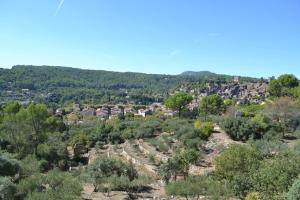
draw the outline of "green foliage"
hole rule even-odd
[[[300,200],[300,179],[296,179],[298,180],[295,180],[293,184],[289,189],[286,195],[287,200]]]
[[[250,120],[246,118],[239,118],[229,117],[224,120],[221,125],[223,129],[232,139],[237,140],[245,141],[249,139],[250,138],[261,138],[264,133],[264,129],[261,127],[259,126],[262,124],[255,123],[255,121]]]
[[[97,188],[100,189],[105,185],[105,180],[109,177],[116,175],[117,176],[127,176],[130,181],[131,181],[138,177],[138,175],[137,171],[133,168],[132,164],[128,164],[116,159],[103,156],[102,157],[98,157],[92,164],[88,166],[84,175],[83,174],[83,178],[97,185]]]
[[[35,155],[29,155],[22,159],[21,162],[21,175],[22,177],[26,177],[30,176],[34,174],[38,174],[40,171],[40,163],[37,159]]]
[[[273,159],[269,160],[264,160],[258,169],[252,176],[253,187],[254,191],[261,193],[266,199],[272,199],[279,196],[284,192],[288,190],[288,188],[292,185],[294,181],[298,176],[300,172],[300,159],[299,155],[295,155],[294,153],[289,152],[287,153],[282,153],[277,156]]]
[[[137,192],[141,190],[146,187],[150,180],[148,177],[143,176],[139,176],[138,173],[131,163],[126,163],[116,159],[103,156],[97,158],[92,164],[88,166],[86,170],[82,176],[83,180],[85,180],[94,184],[99,191],[108,192],[112,190],[117,190],[126,191],[131,198],[133,192]]]
[[[0,156],[0,176],[13,176],[18,173],[19,173],[20,169],[20,164],[17,160],[8,158],[4,156]]]
[[[71,136],[69,144],[73,146],[76,144],[79,144],[86,145],[88,141],[88,138],[86,134],[82,132],[80,132]]]
[[[289,88],[297,87],[299,84],[298,80],[294,75],[290,74],[284,74],[280,76],[279,76],[277,80],[278,80],[281,85],[281,86]]]
[[[27,196],[26,199],[33,200],[46,199],[50,200],[63,199],[70,200],[77,199],[81,199],[80,195],[82,189],[80,184],[77,179],[68,173],[62,172],[58,170],[53,170],[48,172],[46,176],[34,175],[24,179],[17,185],[18,195]],[[48,186],[45,188],[46,184]]]
[[[240,111],[242,112],[245,117],[253,117],[262,112],[264,108],[264,105],[255,104],[251,104],[249,105],[244,105],[240,107]]]
[[[169,148],[170,148],[169,144],[166,143],[164,139],[160,138],[153,138],[149,140],[149,143],[155,147],[156,149],[157,150],[161,152],[166,152],[164,153],[168,152]]]
[[[278,80],[274,79],[269,83],[268,90],[266,91],[268,91],[270,95],[276,97],[280,97],[282,94],[282,86]]]
[[[227,181],[231,181],[238,175],[250,175],[251,171],[258,168],[260,163],[261,158],[259,154],[256,150],[245,145],[241,145],[233,144],[235,145],[230,145],[228,149],[227,149],[218,156],[215,161],[216,167],[216,174],[219,178],[229,180]]]
[[[278,78],[271,81],[268,87],[268,92],[269,92],[271,96],[277,97],[284,96],[291,96],[293,93],[293,88],[295,88],[299,85],[299,81],[298,80],[294,75],[290,74],[284,74],[278,77]]]
[[[0,176],[0,200],[14,200],[14,195],[16,190],[16,186],[15,185],[11,180],[9,177],[4,177]]]
[[[205,140],[207,140],[213,132],[214,130],[214,126],[212,122],[205,122],[199,121],[195,121],[194,125],[196,129],[199,129],[200,133],[200,137]]]
[[[192,96],[190,94],[182,92],[179,92],[167,98],[165,102],[166,107],[176,110],[179,112],[179,116],[181,116],[181,112],[185,107],[188,104],[192,101]]]
[[[188,179],[184,180],[180,180],[166,185],[166,193],[169,195],[182,196],[186,198],[186,199],[190,198],[194,198],[199,199],[200,196],[206,196],[206,199],[215,200],[223,200],[227,199],[231,197],[232,193],[227,185],[223,183],[216,181],[204,176],[200,176],[196,177],[189,177]]]
[[[245,200],[263,200],[261,196],[258,192],[250,192],[250,194],[249,192],[245,198]]]
[[[189,171],[190,165],[194,163],[198,160],[200,156],[199,152],[193,149],[188,149],[186,150],[182,149],[181,151],[176,153],[172,158],[168,159],[168,161],[167,162],[160,166],[159,173],[162,179],[167,183],[169,183],[169,180],[173,177],[176,182],[177,175],[183,175],[186,179],[189,175]]]
[[[224,102],[224,101],[221,96],[220,96],[216,94],[214,95],[207,96],[202,99],[200,103],[200,112],[204,112],[206,116],[207,115],[209,114],[214,115],[218,115],[224,112],[226,108]]]
[[[10,101],[12,102],[8,102],[5,106],[4,111],[4,113],[10,114],[14,114],[18,113],[21,108],[21,106],[18,102],[14,101]]]
[[[276,153],[279,152],[283,152],[287,150],[288,150],[288,145],[279,140],[268,140],[262,139],[264,140],[259,140],[251,141],[250,143],[252,146],[254,148],[259,152],[261,156],[262,156],[265,158],[269,158],[273,156],[275,152]]]
[[[55,133],[48,134],[48,138],[46,142],[37,146],[37,153],[36,151],[37,156],[41,159],[44,159],[52,163],[52,167],[57,166],[60,162],[65,161],[68,159],[67,145],[64,141],[63,143],[63,138],[62,134],[58,132],[53,132]],[[64,168],[65,167],[61,166],[59,167],[63,167]]]
[[[281,97],[274,102],[267,105],[264,111],[266,115],[270,118],[276,127],[278,132],[282,133],[282,137],[285,137],[287,132],[294,132],[295,130],[295,126],[293,125],[294,119],[296,119],[299,115],[300,108],[298,104],[292,99],[288,97]]]
[[[47,107],[43,104],[31,104],[27,107],[20,107],[14,103],[7,103],[7,112],[4,113],[4,117],[2,123],[0,126],[0,134],[4,140],[8,141],[9,145],[10,151],[16,152],[24,155],[28,154],[35,153],[38,145],[39,144],[46,140],[46,137],[47,124],[46,121],[48,117]],[[18,109],[13,109],[10,107],[15,107],[16,105]],[[6,110],[6,107],[3,109]],[[14,110],[14,112],[10,111]]]

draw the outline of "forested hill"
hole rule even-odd
[[[183,85],[189,85],[202,84],[209,80],[218,80],[224,82],[231,80],[232,77],[224,75],[218,75],[211,72],[194,74],[193,76],[185,76],[188,74],[178,75],[147,74],[128,72],[123,73],[100,70],[89,70],[65,67],[47,66],[29,66],[19,65],[8,69],[0,69],[0,77],[1,101],[13,98],[20,100],[42,100],[43,98],[54,103],[63,103],[67,101],[90,101],[91,103],[118,102],[131,101],[144,104],[155,101],[161,101],[169,93]],[[23,89],[29,89],[29,94],[25,95],[20,92]]]
[[[179,75],[186,76],[214,76],[218,75],[209,71],[186,71],[184,72],[183,72]]]

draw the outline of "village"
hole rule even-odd
[[[71,108],[67,109],[62,108],[58,108],[54,111],[56,115],[63,115],[67,114],[67,123],[80,123],[83,121],[73,116],[79,115],[83,117],[91,117],[95,116],[101,119],[110,119],[122,116],[129,115],[140,117],[145,117],[155,112],[159,112],[166,116],[175,116],[178,111],[167,108],[162,102],[155,102],[149,105],[123,104],[109,104],[109,103],[97,106],[85,105],[75,102]],[[188,91],[193,95],[193,99],[187,106],[189,111],[197,110],[202,99],[207,96],[214,94],[218,94],[220,96],[225,100],[233,100],[237,104],[245,104],[249,103],[254,104],[263,104],[265,99],[267,96],[267,91],[268,81],[259,82],[248,82],[240,83],[240,77],[234,76],[232,82],[225,84],[219,84],[212,82],[207,83],[207,88],[203,91],[198,91],[194,90]],[[185,90],[181,89],[180,91]]]

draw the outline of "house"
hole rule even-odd
[[[161,110],[163,105],[161,104],[163,103],[154,103],[150,105],[149,109],[153,112],[158,111],[156,110]]]
[[[139,109],[137,114],[135,114],[143,117],[145,117],[147,115],[151,114],[151,110],[147,109]]]
[[[136,110],[131,107],[126,107],[124,110],[124,114],[131,113],[135,114],[136,112],[137,114]]]
[[[27,93],[29,92],[29,89],[21,89],[22,92]]]
[[[74,103],[73,108],[74,111],[80,111],[81,110],[80,105],[79,103]]]
[[[168,110],[164,110],[164,115],[170,117],[176,116],[175,115],[179,112],[175,111],[172,111],[174,110],[166,109]]]
[[[65,112],[66,111],[62,108],[58,108],[57,110],[56,108],[55,114],[58,115],[63,115]]]
[[[121,108],[117,106],[116,106],[112,108],[111,107],[110,114],[112,116],[117,116],[121,114],[124,114],[124,109]]]
[[[240,77],[238,76],[234,76],[233,81],[233,82],[238,83],[240,82]]]
[[[105,107],[101,107],[103,108],[98,108],[96,111],[96,116],[101,118],[105,118],[109,117],[109,111],[110,113],[109,108]]]
[[[199,106],[199,101],[198,103],[197,99],[194,99],[191,103],[187,104],[189,105],[187,106],[190,111],[191,111],[198,108]]]
[[[94,108],[84,108],[81,112],[82,115],[85,116],[94,116],[96,113]]]

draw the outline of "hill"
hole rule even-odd
[[[183,87],[189,90],[194,87],[202,87],[208,81],[216,80],[214,81],[228,82],[232,80],[232,76],[220,75],[205,71],[201,72],[185,72],[179,75],[146,74],[142,73],[126,72],[125,73],[100,70],[89,70],[66,67],[50,66],[37,66],[20,65],[14,66],[10,69],[0,69],[0,86],[1,92],[0,97],[0,101],[5,101],[13,99],[24,101],[27,100],[41,101],[45,100],[49,102],[59,104],[71,101],[80,101],[88,103],[104,103],[108,102],[115,103],[127,103],[129,102],[141,104],[148,104],[157,101],[162,101],[167,95],[173,91]]]
[[[209,71],[186,71],[184,72],[183,72],[179,75],[184,76],[214,76],[218,75]]]

